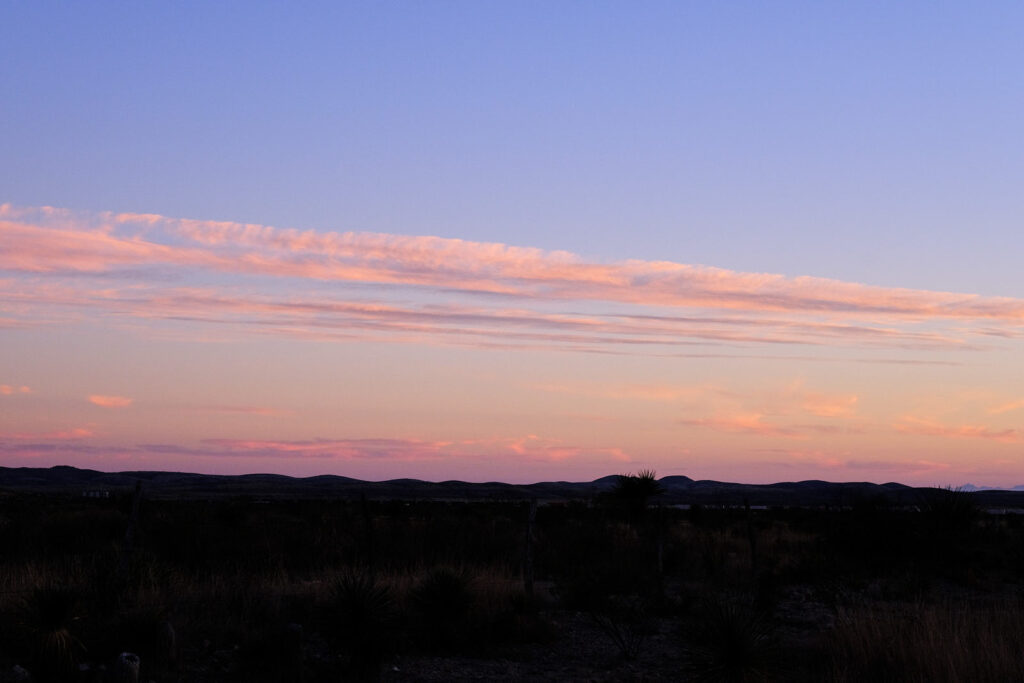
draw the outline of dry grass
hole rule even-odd
[[[840,609],[835,629],[829,641],[832,679],[838,683],[870,680],[933,683],[969,681],[1024,681],[1024,660],[1021,656],[1021,646],[1024,641],[1024,606],[1016,602],[962,603],[945,601],[939,604],[919,604],[905,605],[879,604]]]
[[[697,513],[669,510],[626,524],[617,510],[582,506],[541,508],[535,527],[537,584],[559,588],[545,597],[527,598],[519,568],[524,536],[521,504],[376,506],[368,540],[361,506],[335,503],[150,504],[139,543],[127,554],[114,512],[96,513],[83,504],[53,501],[47,509],[28,504],[13,511],[6,535],[10,549],[0,565],[0,668],[26,662],[34,650],[55,661],[74,662],[85,645],[87,662],[102,663],[128,646],[143,654],[144,675],[160,682],[222,676],[217,680],[278,681],[298,661],[309,667],[307,680],[326,680],[360,668],[355,653],[372,651],[363,634],[388,642],[384,656],[476,658],[539,657],[572,641],[576,612],[595,613],[599,619],[582,627],[602,649],[648,663],[650,647],[667,648],[659,635],[681,620],[700,626],[678,643],[690,653],[686,662],[660,658],[659,670],[678,673],[683,664],[711,679],[787,680],[765,652],[783,647],[806,681],[893,681],[1024,680],[1018,649],[1024,638],[1024,611],[1012,597],[1024,590],[1024,519],[970,520],[969,532],[948,541],[953,551],[937,552],[931,516],[881,510],[866,528],[857,512],[767,511],[748,518],[742,511],[705,509]],[[44,628],[24,617],[20,607],[40,587],[65,586],[81,598],[70,620],[60,618]],[[163,624],[172,624],[180,654],[177,667],[153,665]],[[759,612],[701,609],[702,598],[734,594]],[[830,611],[838,603],[837,627],[829,634],[799,618],[809,609]],[[354,583],[345,600],[338,601],[338,581],[363,571],[373,584]],[[807,609],[788,597],[794,588],[819,598]],[[887,526],[907,533],[889,535],[901,543],[875,543]],[[387,609],[371,601],[378,586],[390,597]],[[446,567],[451,580],[431,586],[427,579]],[[765,576],[778,599],[760,599]],[[72,514],[79,508],[98,524],[84,524]],[[962,571],[952,572],[939,556],[957,560]],[[970,592],[971,600],[959,603],[949,597]],[[72,539],[73,544],[59,547],[54,539]]]

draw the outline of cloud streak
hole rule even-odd
[[[951,438],[981,439],[1007,443],[1019,443],[1024,442],[1024,431],[1014,428],[996,428],[985,425],[968,424],[956,425],[945,424],[937,421],[913,416],[906,416],[893,427],[896,431],[905,434]]]
[[[58,453],[89,458],[145,459],[155,457],[179,459],[194,458],[214,460],[263,459],[294,463],[307,460],[340,462],[369,461],[409,463],[456,462],[471,470],[475,465],[492,458],[514,469],[515,463],[536,463],[564,462],[580,459],[619,464],[632,461],[630,455],[622,448],[578,445],[536,435],[446,441],[408,438],[321,438],[290,440],[239,438],[209,438],[192,445],[169,443],[149,443],[130,446],[106,445],[84,441],[94,434],[85,428],[41,433],[0,433],[0,453],[29,457]]]
[[[758,413],[742,413],[698,418],[679,419],[678,423],[682,425],[705,428],[717,431],[761,437],[786,438],[805,440],[815,436],[840,434],[846,432],[857,431],[831,424],[810,424],[788,425],[778,424],[765,421],[766,416]]]
[[[460,458],[499,457],[546,461],[563,461],[582,456],[599,456],[626,463],[631,459],[623,449],[604,447],[588,447],[566,444],[556,440],[527,435],[523,437],[499,437],[495,438],[447,441],[385,438],[292,440],[208,439],[202,442],[208,450],[195,452],[215,457],[225,456],[326,458],[345,460],[382,458],[391,461],[415,461]]]
[[[294,415],[294,411],[260,406],[214,405],[209,406],[199,406],[192,408],[193,411],[208,414],[255,416],[264,417],[284,417]]]
[[[474,293],[483,292],[536,300],[602,301],[637,305],[758,312],[779,312],[913,320],[936,319],[993,321],[1018,325],[1024,324],[1024,300],[966,294],[882,287],[820,278],[737,272],[719,268],[659,261],[630,260],[608,263],[587,260],[573,253],[451,239],[370,233],[301,231],[260,225],[181,219],[145,214],[82,213],[50,208],[23,208],[1,205],[0,230],[8,247],[0,254],[0,268],[34,273],[109,272],[121,267],[176,266],[209,271],[328,281],[383,283]]]
[[[94,405],[106,408],[121,408],[130,406],[133,402],[132,398],[119,396],[97,395],[91,395],[86,399]]]
[[[989,410],[990,414],[1001,414],[1016,411],[1024,408],[1024,399],[1022,399],[1002,404]]]
[[[855,345],[866,347],[924,350],[973,348],[962,339],[937,332],[864,324],[840,325],[807,321],[799,323],[770,316],[697,317],[635,316],[601,312],[545,311],[526,308],[489,308],[463,303],[430,304],[376,300],[345,300],[317,292],[301,292],[287,296],[259,294],[231,288],[147,286],[87,288],[31,279],[23,283],[15,283],[0,292],[0,303],[18,311],[47,311],[51,320],[62,315],[69,321],[81,320],[87,310],[97,311],[121,320],[170,320],[185,324],[235,328],[238,332],[283,335],[312,339],[349,339],[372,338],[480,346],[496,343],[554,348],[607,347],[617,345],[621,351],[641,352],[641,347],[667,347],[696,344]]]
[[[13,440],[18,441],[37,440],[44,441],[48,440],[53,441],[61,441],[85,439],[93,436],[93,431],[85,428],[74,428],[70,429],[43,432],[10,432],[6,433],[0,432],[0,440]]]

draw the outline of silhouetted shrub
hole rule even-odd
[[[959,488],[946,487],[937,489],[929,489],[922,495],[921,506],[922,512],[934,529],[943,533],[960,532],[970,528],[978,518],[981,512],[975,501],[975,496],[972,492]]]
[[[66,586],[51,586],[36,588],[25,602],[25,619],[34,645],[32,674],[40,681],[60,681],[70,676],[76,669],[84,648],[78,637],[72,633],[71,628],[79,598],[78,592]]]
[[[506,645],[550,642],[556,636],[547,615],[547,610],[550,606],[550,596],[537,594],[527,595],[520,577],[496,569],[475,571],[471,581],[472,602],[467,615],[469,637],[463,644],[474,647],[476,656],[502,649]]]
[[[631,521],[637,521],[642,517],[651,499],[663,493],[664,489],[658,481],[656,472],[652,470],[641,470],[633,474],[620,475],[610,493],[610,501],[623,509]]]
[[[777,640],[770,622],[749,606],[738,600],[725,597],[705,602],[690,625],[687,634],[686,658],[693,680],[714,683],[750,683],[777,679],[780,663],[777,656]]]
[[[360,571],[349,571],[342,575],[334,584],[330,601],[328,619],[333,618],[333,627],[327,625],[334,637],[333,642],[348,657],[350,677],[354,680],[378,680],[383,660],[393,647],[396,627],[395,605],[391,589],[375,580],[371,573]]]
[[[417,621],[419,640],[430,647],[446,650],[459,649],[474,642],[475,638],[468,630],[470,609],[475,602],[470,579],[465,572],[446,567],[438,567],[426,574],[414,587],[410,597]]]
[[[655,632],[655,626],[652,607],[648,600],[638,595],[613,595],[609,596],[589,612],[592,619],[611,641],[622,657],[627,660],[632,660],[638,657],[647,638]]]

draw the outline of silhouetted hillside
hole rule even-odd
[[[274,474],[223,475],[152,471],[103,472],[66,466],[48,468],[0,468],[0,490],[69,495],[81,495],[89,491],[127,492],[141,482],[148,498],[216,498],[242,496],[272,499],[351,498],[430,500],[590,500],[612,490],[621,475],[609,475],[590,482],[540,482],[526,485],[497,482],[474,483],[455,480],[432,482],[406,478],[375,482],[334,475],[321,475],[303,478]],[[814,480],[763,485],[702,480],[676,475],[659,479],[664,492],[656,501],[662,504],[793,506],[848,506],[869,500],[894,505],[916,505],[923,490],[896,483],[876,484],[866,482],[838,483]],[[971,494],[979,505],[1003,507],[1024,507],[1024,492],[1009,490],[979,490]]]

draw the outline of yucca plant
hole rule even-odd
[[[750,683],[777,680],[779,664],[777,653],[777,645],[773,630],[767,620],[746,604],[726,598],[705,603],[690,630],[686,658],[692,671],[692,680],[714,683]]]
[[[61,681],[72,675],[84,650],[83,643],[70,631],[78,601],[77,592],[67,586],[51,586],[34,589],[24,605],[26,623],[34,641],[34,673],[41,681]]]
[[[331,593],[329,618],[333,619],[335,642],[347,657],[350,665],[350,675],[354,680],[373,681],[379,679],[381,666],[393,642],[396,622],[393,596],[389,586],[379,583],[370,573],[352,570],[342,575],[336,580]]]
[[[445,567],[439,567],[434,569],[421,579],[413,589],[411,596],[412,605],[419,622],[422,639],[430,646],[444,650],[456,649],[470,636],[468,626],[470,612],[474,602],[474,597],[470,579],[465,572]]]
[[[595,624],[609,637],[623,658],[628,661],[636,659],[640,653],[646,638],[654,632],[654,623],[651,617],[650,605],[638,595],[614,595],[608,597],[599,609],[591,610],[590,615]]]
[[[651,499],[664,493],[664,488],[658,480],[656,472],[648,469],[639,471],[634,474],[621,475],[611,492],[613,500],[624,507],[634,517],[643,513]]]

